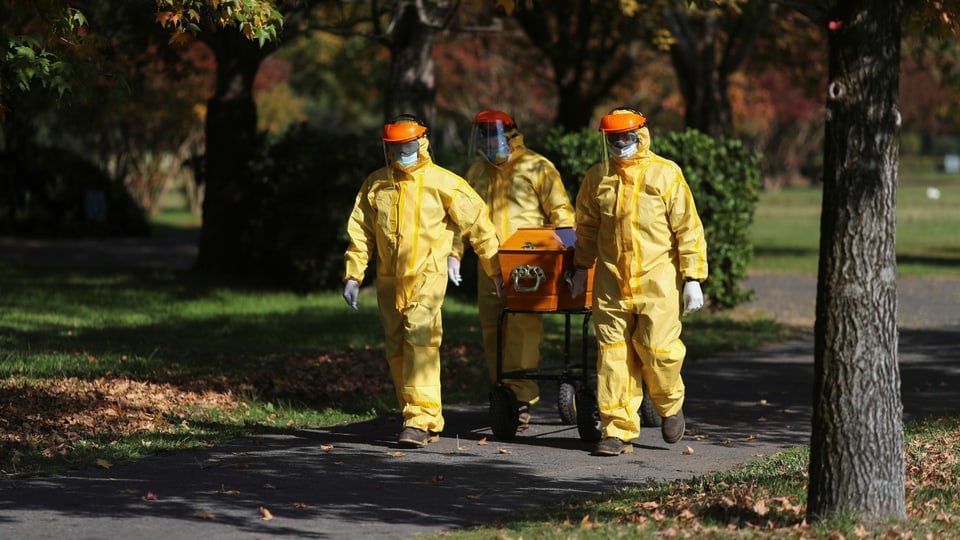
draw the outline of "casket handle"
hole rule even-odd
[[[523,265],[514,268],[511,272],[511,277],[514,288],[517,292],[536,292],[546,278],[545,274],[540,267],[532,265]],[[531,286],[522,286],[518,283],[522,280],[535,280],[535,284]]]

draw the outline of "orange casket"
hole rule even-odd
[[[520,310],[551,311],[589,309],[592,301],[592,287],[594,268],[589,269],[585,293],[571,299],[568,281],[574,270],[573,259],[576,234],[574,229],[569,227],[543,227],[539,228],[520,228],[505,242],[500,246],[499,256],[508,308]]]

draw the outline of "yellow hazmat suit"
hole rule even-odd
[[[640,424],[638,412],[642,399],[642,381],[646,381],[652,403],[659,416],[668,417],[680,412],[684,401],[685,389],[680,373],[686,350],[680,338],[681,290],[685,279],[703,281],[708,271],[704,231],[689,188],[678,165],[650,151],[650,135],[646,126],[636,130],[638,145],[636,154],[625,159],[612,159],[589,168],[576,198],[577,237],[574,264],[577,268],[590,268],[597,259],[593,289],[593,320],[598,343],[598,400],[602,421],[602,436],[631,441],[639,436]]]
[[[573,227],[574,210],[556,168],[548,159],[526,148],[523,138],[510,117],[499,111],[484,111],[477,115],[475,123],[497,120],[505,124],[510,151],[502,163],[496,163],[484,157],[476,161],[467,172],[466,179],[486,201],[497,236],[501,244],[521,227],[541,227],[551,225],[559,227]],[[540,315],[525,313],[513,313],[507,317],[503,335],[503,372],[535,368],[540,362],[540,346],[543,340],[543,320]],[[491,382],[495,382],[497,365],[497,323],[501,312],[506,306],[506,299],[498,296],[495,283],[482,272],[477,272],[477,301],[483,333],[483,344]],[[533,405],[540,399],[540,391],[536,382],[531,380],[508,379],[503,382],[515,392],[518,402]]]
[[[451,251],[455,231],[459,231],[469,239],[487,276],[498,276],[500,271],[497,253],[499,245],[484,202],[461,177],[433,163],[428,152],[427,136],[416,138],[420,144],[416,163],[406,168],[391,159],[388,165],[371,173],[362,184],[347,226],[350,243],[345,255],[344,281],[353,280],[361,283],[372,254],[377,253],[376,281],[379,315],[385,334],[385,350],[405,426],[439,434],[444,429],[441,400],[439,349],[442,337],[441,308],[447,285],[447,258]]]
[[[465,178],[485,200],[500,243],[504,243],[518,228],[547,226],[572,227],[574,223],[574,211],[557,170],[549,160],[525,147],[523,137],[516,129],[514,121],[507,114],[500,111],[482,111],[475,119],[475,124],[499,122],[505,129],[504,133],[509,143],[509,154],[500,164],[483,157],[476,161],[466,173]],[[543,323],[541,315],[516,313],[508,316],[504,326],[502,367],[504,372],[538,367],[543,336]],[[496,284],[483,272],[478,272],[478,304],[486,359],[491,382],[495,382],[497,354],[497,324],[500,313],[506,306],[506,299],[497,295]],[[513,390],[519,402],[534,405],[539,399],[539,388],[534,380],[505,379],[504,383]]]

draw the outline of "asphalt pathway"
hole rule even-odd
[[[589,455],[593,445],[580,440],[576,426],[562,424],[555,408],[556,387],[543,384],[544,403],[535,408],[533,424],[510,441],[496,441],[489,431],[486,404],[446,408],[447,427],[440,442],[418,450],[401,449],[394,444],[400,421],[392,418],[322,429],[281,431],[246,438],[212,449],[168,453],[103,469],[83,469],[48,478],[7,479],[0,482],[0,537],[24,539],[276,539],[405,538],[474,525],[505,516],[512,511],[653,481],[691,478],[734,467],[809,441],[813,366],[812,330],[793,341],[753,350],[698,360],[685,366],[687,435],[677,446],[664,444],[657,428],[644,428],[632,454],[605,459]],[[899,284],[900,352],[903,403],[907,417],[960,412],[960,362],[954,352],[960,344],[960,321],[950,299],[960,298],[960,280],[910,281]],[[745,284],[757,291],[757,300],[744,309],[772,314],[801,328],[812,328],[815,281],[801,276],[756,275]],[[10,260],[10,245],[0,241],[0,260]],[[110,251],[116,261],[138,260]]]

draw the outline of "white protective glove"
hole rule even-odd
[[[586,281],[588,273],[588,269],[577,268],[573,274],[569,283],[571,298],[576,298],[584,294],[586,289]]]
[[[496,286],[497,296],[502,299],[505,295],[505,291],[504,282],[502,276],[498,275],[492,278]]]
[[[346,281],[343,291],[343,297],[349,306],[356,310],[358,305],[359,284],[357,280],[351,279]]]
[[[448,256],[447,262],[448,266],[448,278],[455,286],[459,286],[461,284],[462,278],[460,274],[460,263],[459,259],[451,255],[452,256]]]
[[[683,295],[684,312],[682,313],[685,315],[698,311],[704,306],[704,299],[699,281],[693,281],[687,281],[684,286]]]

